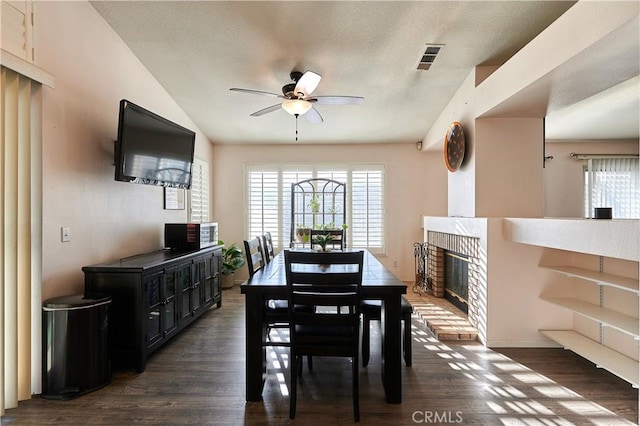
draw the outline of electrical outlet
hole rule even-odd
[[[69,242],[71,237],[70,234],[70,228],[68,227],[61,227],[61,241],[64,242]]]

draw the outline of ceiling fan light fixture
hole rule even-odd
[[[295,116],[296,115],[302,115],[306,113],[312,106],[311,102],[305,100],[297,99],[292,99],[290,100],[285,100],[282,104],[282,108],[290,114]]]

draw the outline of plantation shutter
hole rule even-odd
[[[277,170],[256,170],[254,171],[249,171],[247,177],[247,238],[252,238],[256,236],[262,235],[266,232],[270,232],[272,236],[274,247],[279,247],[280,231],[279,225],[280,219],[280,207],[279,174]]]
[[[209,168],[208,163],[197,159],[194,160],[193,168],[192,181],[190,193],[190,221],[196,223],[205,223],[209,221]]]
[[[350,192],[351,196],[350,220],[352,247],[367,248],[373,252],[384,252],[384,169],[379,168],[366,168],[359,170],[354,170],[351,174]]]

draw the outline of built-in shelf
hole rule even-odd
[[[573,330],[540,330],[541,333],[566,348],[587,359],[638,388],[640,380],[639,371],[639,362],[605,345],[591,339]],[[602,326],[608,326],[629,335],[637,341],[640,334],[640,319],[609,308],[572,297],[566,297],[556,298],[541,296],[541,299],[570,310],[580,315],[597,322]],[[607,286],[629,292],[636,297],[640,294],[640,285],[638,279],[572,266],[550,266],[540,265],[540,267],[549,270],[568,276],[595,283],[600,286]]]
[[[541,296],[541,299],[568,309],[573,311],[581,315],[616,329],[620,331],[631,335],[637,338],[640,334],[639,329],[639,319],[628,315],[623,314],[617,311],[603,307],[581,300],[573,298],[549,298]]]
[[[571,266],[547,266],[541,265],[539,267],[561,273],[570,277],[575,277],[594,282],[600,285],[605,285],[640,294],[639,280],[631,278],[608,273],[595,271],[587,269]]]
[[[607,370],[635,386],[639,387],[639,365],[637,361],[622,354],[606,347],[572,330],[540,330],[540,332],[564,347],[589,360],[598,366]]]

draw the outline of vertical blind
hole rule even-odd
[[[190,221],[197,223],[205,223],[209,221],[209,164],[201,160],[195,159],[193,166],[192,181],[189,199],[189,207]]]
[[[640,218],[640,163],[638,158],[593,158],[588,160],[585,170],[585,218],[593,217],[594,208],[601,207],[611,207],[613,218]]]
[[[0,375],[2,382],[0,389],[0,411],[17,406],[18,401],[30,398],[31,394],[40,392],[41,374],[40,368],[41,358],[41,314],[42,192],[41,105],[41,84],[2,66],[0,80],[0,176],[0,254],[0,320],[3,324],[0,328]]]
[[[247,236],[251,237],[271,232],[275,247],[288,247],[291,227],[291,185],[299,181],[312,178],[326,178],[346,183],[347,196],[347,243],[350,247],[367,248],[373,252],[384,252],[384,165],[256,165],[246,167]]]

